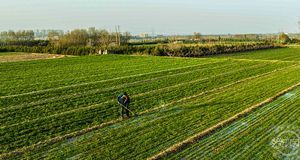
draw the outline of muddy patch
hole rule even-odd
[[[66,57],[73,57],[75,56],[67,55],[63,55],[49,54],[33,53],[29,53],[27,54],[21,54],[5,55],[0,55],[0,63],[8,62],[25,61],[32,60],[49,59],[59,58]]]

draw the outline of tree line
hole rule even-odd
[[[15,42],[28,41],[34,40],[34,32],[31,30],[26,31],[24,30],[20,30],[16,32],[12,30],[8,30],[10,31],[4,31],[0,32],[0,42],[1,44],[10,45],[15,45]]]
[[[16,52],[39,53],[44,53],[81,56],[94,54],[98,54],[99,50],[110,49],[114,50],[116,54],[125,54],[130,55],[134,54],[147,55],[161,56],[184,57],[201,57],[205,56],[222,54],[235,53],[249,51],[254,51],[268,49],[279,48],[280,46],[274,43],[262,42],[263,43],[243,44],[238,44],[226,45],[222,44],[218,45],[218,44],[207,46],[198,46],[200,45],[192,46],[182,46],[178,48],[174,48],[167,45],[151,46],[133,46],[129,45],[117,46],[110,46],[106,48],[102,46],[90,46],[92,47],[80,46],[61,47],[53,46],[35,46],[31,47],[27,46],[0,46],[0,52]]]
[[[123,33],[117,32],[109,32],[104,29],[97,29],[94,27],[90,27],[88,30],[84,29],[76,29],[72,31],[68,31],[64,34],[61,34],[56,31],[49,32],[46,38],[47,39],[43,45],[38,40],[38,44],[34,39],[34,35],[33,31],[23,31],[25,30],[15,32],[11,30],[7,31],[0,32],[0,43],[3,45],[11,45],[34,46],[44,46],[45,44],[57,47],[83,46],[85,47],[102,46],[105,48],[107,48],[111,45],[115,46],[127,44],[131,37],[130,32],[127,31]]]

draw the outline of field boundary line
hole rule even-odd
[[[297,56],[294,56],[283,58],[283,60],[291,58],[300,57],[300,55],[295,55]]]
[[[275,60],[267,60],[253,59],[242,59],[228,58],[229,59],[234,60],[249,61],[255,61],[270,62],[289,62],[300,63],[300,62],[294,61],[289,61]]]
[[[260,59],[260,57],[272,57],[272,56],[281,54],[285,53],[289,53],[289,51],[285,51],[281,52],[278,52],[274,54],[274,53],[263,54],[255,55],[245,55],[249,57],[251,56],[251,58],[256,58]],[[238,58],[239,57],[244,58],[242,57],[246,58],[243,56],[235,56]]]
[[[300,83],[299,83],[295,85],[294,85],[289,88],[282,91],[278,93],[274,96],[267,99],[260,103],[250,107],[226,120],[223,121],[214,126],[211,127],[187,139],[182,142],[178,143],[174,145],[168,149],[154,156],[147,159],[148,160],[152,160],[161,159],[186,147],[188,147],[188,146],[202,138],[207,136],[215,132],[219,129],[223,128],[224,126],[229,124],[249,113],[262,106],[276,99],[286,93],[300,86]]]
[[[54,100],[58,100],[62,99],[69,98],[77,96],[84,95],[91,93],[99,92],[100,91],[104,91],[112,89],[121,88],[119,87],[124,87],[132,85],[144,83],[153,81],[166,78],[174,77],[178,76],[195,72],[199,72],[200,71],[209,69],[222,67],[225,66],[231,65],[233,64],[230,64],[226,65],[220,66],[208,68],[186,72],[173,75],[166,76],[162,77],[152,78],[154,79],[149,79],[141,81],[134,82],[117,86],[110,87],[106,88],[89,91],[65,96],[52,98],[39,101],[29,103],[25,104],[18,105],[5,108],[0,108],[0,111],[9,109],[21,107],[31,105],[37,104]]]
[[[73,78],[61,79],[60,80],[48,81],[37,83],[32,84],[22,85],[12,87],[2,88],[4,89],[8,89],[22,87],[34,85],[44,84],[47,83],[51,83],[63,81],[79,79],[86,78],[94,77],[98,76],[102,76],[106,75],[122,73],[127,72],[141,70],[147,70],[143,68],[141,68],[143,69],[139,68],[138,69],[124,70],[125,71],[112,72],[108,73],[96,74],[85,76]],[[78,73],[64,74],[53,76],[50,77],[57,77],[65,75],[70,75],[80,73],[88,73],[86,72],[76,72]],[[152,64],[156,64],[154,63],[148,63],[150,64],[135,65],[138,66],[142,66]],[[166,66],[158,66],[158,68],[162,67],[166,67],[171,66],[173,65],[168,65]],[[123,67],[120,67],[116,68],[111,68],[114,69],[125,68]],[[99,70],[91,70],[94,71],[101,71],[101,69]],[[156,62],[159,63],[165,63],[163,62]],[[112,69],[108,69],[106,70],[110,70]],[[10,82],[12,81],[8,81],[6,82]],[[4,83],[6,83],[5,81]]]
[[[31,75],[43,73],[48,73],[55,72],[55,70],[50,70],[52,71],[40,72],[31,73],[20,75],[15,75],[0,77],[1,78],[19,77],[25,75]],[[61,71],[76,70],[86,68],[91,68],[93,67],[85,66],[87,67],[75,68],[68,69],[64,69]],[[71,65],[59,66],[60,67],[67,67],[76,66],[79,64],[69,64]],[[92,62],[91,62],[87,62],[89,63],[80,63],[83,64],[87,64],[85,65],[92,64]],[[56,67],[45,67],[48,68],[58,68],[58,66],[54,66]],[[100,61],[98,62],[94,62],[94,64],[97,63],[102,64],[100,63],[104,63]],[[109,66],[109,64],[106,64],[104,65],[98,67],[106,66]],[[146,61],[153,61],[153,59],[151,60],[143,60]],[[40,69],[33,69],[36,70],[42,70]],[[119,64],[124,64],[122,63],[116,63]],[[142,61],[137,61],[140,62],[144,62]],[[19,71],[21,72],[21,70],[16,70]],[[143,58],[139,58],[137,59],[141,59]],[[129,64],[131,63],[127,63],[125,64]],[[112,61],[114,61],[113,59]],[[44,67],[43,69],[45,69]]]
[[[186,68],[199,66],[207,64],[216,63],[221,61],[215,61],[217,62],[212,62],[201,64],[188,66],[175,68],[164,70],[157,71],[145,73],[133,75],[121,77],[114,78],[105,80],[90,82],[78,84],[66,86],[59,87],[36,91],[26,93],[18,94],[13,95],[5,96],[0,97],[0,99],[14,97],[19,96],[32,94],[37,93],[50,91],[55,90],[67,88],[80,86],[85,85],[93,84],[98,83],[110,81],[117,80],[121,79],[134,77],[146,75],[168,71],[177,70]],[[183,72],[185,73],[180,73],[182,74],[187,73],[189,72]],[[160,78],[164,78],[162,77],[157,77]],[[195,70],[194,72],[196,72]],[[165,77],[167,77],[166,75]]]
[[[0,79],[3,78],[19,77],[32,75],[36,74],[45,73],[49,73],[56,72],[56,70],[51,70],[53,71],[39,72],[31,73],[18,75],[14,75],[8,76],[0,77]],[[109,64],[105,65],[99,66],[90,66],[78,68],[73,68],[60,70],[63,71],[71,71],[84,69],[95,68],[100,68],[104,66],[109,66]],[[153,63],[155,63],[155,61],[156,60],[144,60],[147,61],[154,61]],[[128,67],[132,67],[130,66],[126,66],[126,68]],[[144,62],[142,61],[136,61],[139,62]],[[119,64],[124,64],[122,63],[116,63]],[[126,64],[130,64],[131,63],[126,63]],[[139,65],[134,65],[137,66],[141,66]],[[169,60],[165,62],[171,61]],[[175,60],[170,60],[173,61]],[[151,64],[152,64],[152,63],[148,63]],[[115,67],[118,68],[120,67]],[[10,80],[13,81],[15,80]],[[130,62],[132,63],[134,62]],[[50,68],[49,66],[48,68]],[[124,66],[123,68],[125,68]],[[78,73],[77,71],[76,73]],[[79,73],[81,73],[80,71]],[[9,80],[8,82],[10,82]]]
[[[123,121],[120,117],[119,119],[114,120],[104,123],[90,127],[62,136],[58,136],[48,140],[34,144],[30,146],[19,149],[6,154],[0,155],[0,159],[5,158],[22,153],[33,149],[39,147],[49,144],[55,143],[62,140],[67,139],[78,136],[91,131],[96,130],[102,127],[110,125],[118,122]],[[269,72],[259,75],[244,79],[227,85],[208,91],[200,93],[200,94],[181,99],[177,101],[158,107],[151,109],[138,113],[138,115],[142,115],[153,111],[158,110],[171,105],[185,101],[191,99],[202,96],[203,95],[229,87],[243,82],[257,78],[279,71],[299,65],[300,64],[296,64],[291,66],[290,66]],[[300,83],[296,84],[300,87]],[[294,88],[298,87],[295,84]],[[131,118],[135,116],[132,116],[128,118]],[[288,89],[292,90],[291,87]],[[166,153],[170,154],[169,152]],[[206,133],[207,134],[210,132]]]
[[[192,81],[179,84],[167,87],[154,90],[139,94],[138,94],[131,96],[132,98],[145,95],[148,94],[157,92],[165,90],[172,88],[178,87],[180,86],[189,84],[205,80],[216,77],[232,73],[240,71],[257,67],[263,66],[263,64],[258,65],[254,66],[253,66],[236,70],[211,76],[199,79]],[[34,119],[21,122],[14,124],[9,125],[0,127],[0,129],[2,129],[8,127],[15,126],[17,125],[26,123],[31,122],[38,120],[49,118],[56,116],[65,114],[75,112],[81,110],[89,109],[92,108],[105,104],[110,103],[115,101],[116,100],[112,100],[108,101],[93,105],[86,107],[79,108],[72,110],[67,111],[59,113],[44,117],[42,117]],[[3,109],[0,109],[0,111],[8,109],[13,109],[11,108],[7,108]],[[16,106],[19,107],[23,107],[21,106]]]

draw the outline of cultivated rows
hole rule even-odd
[[[219,59],[191,59],[107,55],[103,56],[75,57],[63,59],[20,62],[9,63],[0,65],[0,85],[3,89],[0,93],[0,155],[20,150],[21,156],[31,159],[74,157],[80,158],[143,159],[153,156],[186,139],[218,123],[251,106],[256,104],[297,83],[300,72],[298,63],[292,62],[251,61],[217,58]],[[130,106],[132,111],[143,115],[123,121],[119,120],[119,106],[116,102],[116,96],[126,90],[132,98]],[[282,54],[295,58],[296,50],[278,49],[277,55],[270,51],[232,57],[246,59],[252,56],[265,56],[272,59],[283,59]],[[177,157],[191,156],[191,158],[200,157],[194,152],[182,151],[186,155]],[[30,146],[39,146],[43,140],[45,144],[26,151],[21,149]],[[280,108],[274,107],[263,113],[270,114]],[[78,136],[72,139],[58,138],[73,134]],[[214,148],[216,143],[212,143],[210,147]],[[94,125],[95,129],[88,129]],[[210,151],[204,154],[211,155]],[[80,134],[74,134],[81,130]]]
[[[138,159],[145,158],[154,155],[183,140],[223,120],[228,118],[234,114],[251,106],[294,84],[297,80],[294,76],[298,74],[299,67],[294,67],[286,70],[279,71],[269,75],[249,81],[209,94],[202,96],[198,98],[183,102],[149,114],[136,119],[130,119],[115,125],[104,128],[105,132],[97,131],[98,133],[94,136],[89,135],[88,138],[76,141],[71,145],[54,144],[53,148],[58,145],[58,148],[51,149],[51,145],[37,149],[40,153],[36,155],[47,154],[47,156],[56,156],[71,157],[78,154],[82,157],[104,157],[119,158],[126,153],[131,153],[125,156],[129,159]],[[61,147],[66,152],[56,152]],[[49,154],[42,152],[41,149],[45,149]],[[169,93],[168,96],[176,96],[175,94]],[[285,78],[289,78],[291,80],[287,83]],[[165,102],[157,102],[160,106]],[[196,93],[197,88],[191,92]],[[289,73],[295,73],[291,76]],[[127,143],[121,143],[125,141]],[[33,151],[32,153],[38,153]]]

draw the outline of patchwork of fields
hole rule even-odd
[[[276,136],[276,126],[288,125],[300,126],[298,118],[300,114],[298,110],[299,96],[300,56],[300,49],[284,48],[280,49],[253,52],[209,58],[178,58],[137,56],[103,55],[15,62],[0,63],[0,124],[0,158],[9,159],[139,159],[145,159],[160,155],[167,159],[214,159],[257,158],[264,159],[277,157],[284,158],[269,146],[270,140]],[[283,91],[290,87],[288,92],[254,110],[208,135],[200,138],[184,146],[180,143],[234,116],[239,113],[268,99]],[[121,120],[119,113],[120,108],[115,98],[125,90],[131,98],[130,109],[141,116]],[[182,145],[178,150],[172,150],[175,145]],[[291,155],[294,160],[296,155]],[[294,148],[291,152],[298,150]]]

